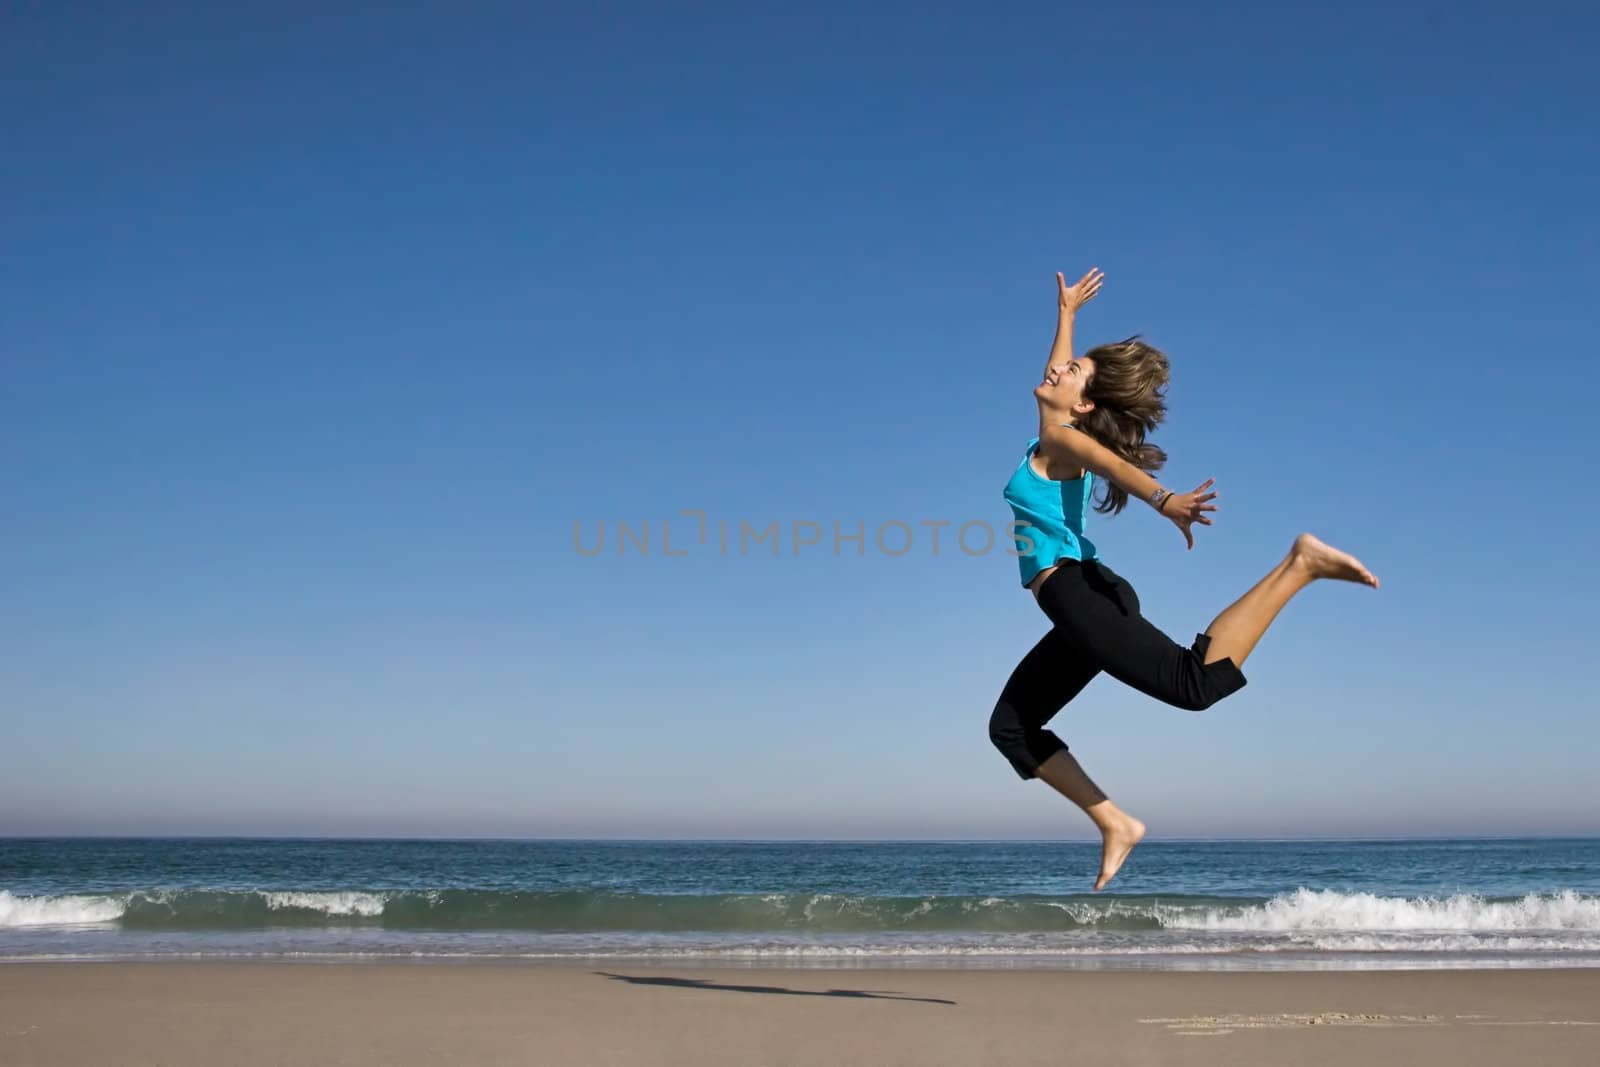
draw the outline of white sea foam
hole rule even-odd
[[[1403,898],[1302,888],[1259,905],[1240,909],[1172,910],[1157,913],[1164,927],[1171,929],[1256,932],[1341,931],[1452,931],[1495,932],[1555,930],[1600,932],[1600,897],[1581,895],[1568,889],[1549,895],[1530,894],[1514,901],[1490,901],[1472,893],[1438,897]]]
[[[101,895],[17,896],[6,890],[0,890],[0,929],[22,927],[96,924],[115,921],[125,913],[127,899]]]
[[[266,892],[262,894],[271,910],[297,909],[316,911],[332,916],[348,916],[375,917],[383,914],[386,898],[380,894],[347,891],[343,892]]]
[[[1556,934],[1544,936],[1500,936],[1462,933],[1432,936],[1412,934],[1345,934],[1317,936],[1306,942],[1269,946],[1274,950],[1294,951],[1309,948],[1322,952],[1453,953],[1600,953],[1600,936],[1564,936]]]

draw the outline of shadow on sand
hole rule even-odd
[[[696,979],[665,976],[632,976],[595,971],[594,974],[633,984],[665,986],[678,988],[735,991],[748,993],[900,1000],[937,1004],[954,1005],[956,1001],[938,998],[906,996],[889,991],[834,989],[822,991],[793,989],[776,986],[719,983],[708,979]]]

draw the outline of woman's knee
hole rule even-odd
[[[992,744],[1009,762],[1020,778],[1027,780],[1037,777],[1037,767],[1056,752],[1066,750],[1067,746],[1052,731],[1026,724],[1013,706],[1003,699],[996,705],[989,722],[989,737]]]
[[[1185,651],[1182,661],[1181,682],[1178,688],[1178,699],[1168,701],[1185,710],[1204,711],[1246,686],[1247,680],[1233,660],[1225,657],[1208,663],[1205,658],[1209,641],[1206,635],[1200,634],[1191,648]]]
[[[994,708],[989,721],[988,732],[991,742],[1004,753],[1010,748],[1014,748],[1021,743],[1024,735],[1024,728],[1014,708],[1002,699]]]
[[[1207,710],[1221,699],[1221,695],[1197,690],[1186,690],[1175,698],[1170,698],[1165,701],[1180,710],[1199,712]]]

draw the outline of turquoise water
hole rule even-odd
[[[579,962],[600,959],[678,960],[736,965],[1083,967],[1246,969],[1387,967],[1600,966],[1600,839],[1320,842],[1144,842],[1105,893],[1088,893],[1098,867],[1098,844],[1047,842],[953,843],[266,840],[258,839],[0,839],[0,958],[16,960],[137,958],[462,959]]]

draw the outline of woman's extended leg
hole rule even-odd
[[[1377,586],[1377,579],[1355,558],[1330,547],[1309,534],[1301,534],[1284,560],[1242,597],[1221,613],[1191,646],[1182,646],[1141,615],[1138,595],[1131,585],[1098,560],[1062,567],[1040,588],[1040,605],[1073,646],[1106,673],[1144,693],[1173,706],[1199,712],[1247,684],[1240,667],[1280,610],[1295,593],[1317,578],[1335,578]]]
[[[1261,637],[1283,607],[1296,593],[1318,577],[1345,580],[1378,587],[1378,579],[1355,557],[1330,547],[1309,533],[1301,533],[1285,558],[1245,594],[1216,617],[1204,632],[1210,639],[1205,654],[1206,664],[1229,658],[1236,667],[1241,667]]]

